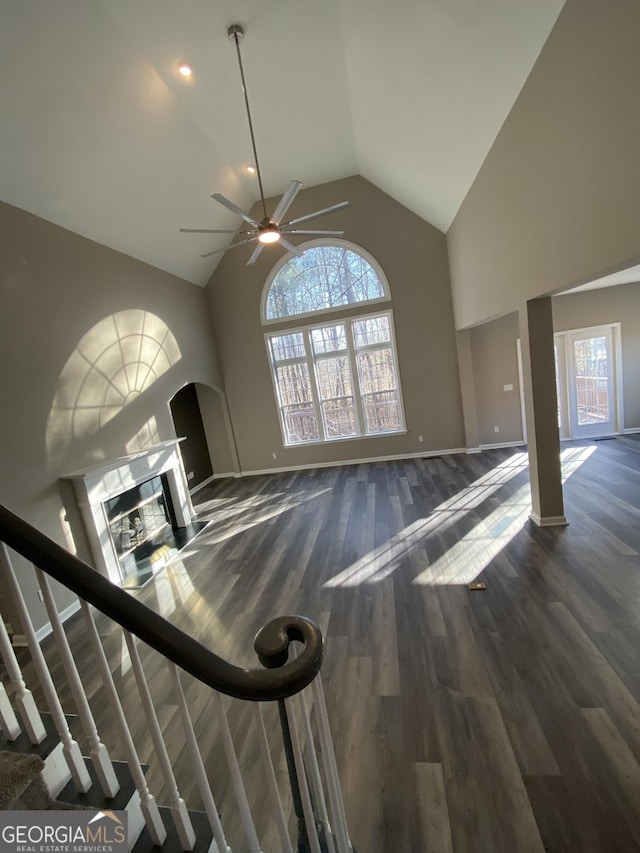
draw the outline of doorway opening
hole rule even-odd
[[[589,438],[606,436],[620,433],[623,427],[622,392],[621,323],[558,332],[554,336],[559,431],[562,439]]]

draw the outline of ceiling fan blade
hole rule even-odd
[[[264,243],[259,242],[255,249],[248,261],[246,265],[252,265],[256,262],[264,247]]]
[[[217,253],[224,252],[228,250],[236,247],[253,241],[257,239],[257,237],[250,237],[250,238],[234,243],[228,246],[217,249],[204,254],[200,255],[200,257],[205,258]]]
[[[253,230],[238,231],[237,229],[206,229],[184,228],[180,228],[179,233],[196,233],[219,234],[251,234],[256,232]]]
[[[283,227],[281,230],[281,234],[290,235],[309,235],[322,236],[341,236],[344,234],[344,230],[302,230],[298,229],[290,230]]]
[[[349,202],[345,201],[317,211],[295,219],[291,220],[285,224],[285,227],[315,218],[323,216],[349,207]]]
[[[292,180],[288,188],[283,195],[274,212],[272,219],[278,224],[290,206],[302,185],[301,181]]]
[[[219,193],[215,193],[211,197],[233,212],[240,216],[244,220],[257,228],[259,223],[253,219],[236,205],[225,197]]]
[[[280,236],[279,244],[295,255],[300,256],[302,253],[298,248]]]

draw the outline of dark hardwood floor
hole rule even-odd
[[[612,440],[563,444],[567,528],[538,529],[529,521],[527,460],[519,448],[419,460],[367,464],[217,482],[197,494],[199,517],[213,521],[175,565],[160,573],[135,595],[214,650],[238,664],[255,666],[251,637],[271,616],[301,612],[319,623],[326,637],[325,686],[352,838],[360,853],[492,853],[640,851],[640,434]],[[186,800],[195,796],[189,761],[182,756],[176,710],[164,664],[149,652],[144,658]],[[222,814],[230,810],[230,796],[221,769],[221,749],[206,689],[190,682],[188,694]],[[143,757],[152,749],[133,689],[120,631],[104,623],[100,626],[116,678],[127,692],[126,704]],[[257,761],[257,748],[250,734],[250,708],[234,701],[231,718],[242,765],[249,767]],[[88,688],[101,708],[99,682],[85,649],[81,623],[73,619],[69,632]],[[260,814],[267,794],[255,773],[249,793]],[[263,850],[277,850],[274,834],[265,831]],[[486,583],[485,591],[470,591],[466,584],[477,579]],[[269,725],[276,740],[277,722],[270,708]],[[109,729],[109,713],[104,710],[100,724]],[[151,787],[162,788],[152,773]]]

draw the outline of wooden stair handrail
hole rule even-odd
[[[251,669],[235,666],[211,651],[106,578],[4,506],[0,505],[0,540],[19,554],[193,676],[217,691],[236,698],[254,701],[268,701],[286,698],[300,691],[314,679],[322,665],[323,641],[320,629],[311,620],[298,615],[278,617],[264,625],[254,639],[254,648],[264,669]],[[295,659],[287,660],[291,641],[299,641],[304,646]]]

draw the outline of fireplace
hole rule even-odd
[[[195,522],[178,444],[179,438],[130,455],[68,474],[63,478],[72,482],[96,569],[119,585],[136,586],[158,569],[204,526]]]

